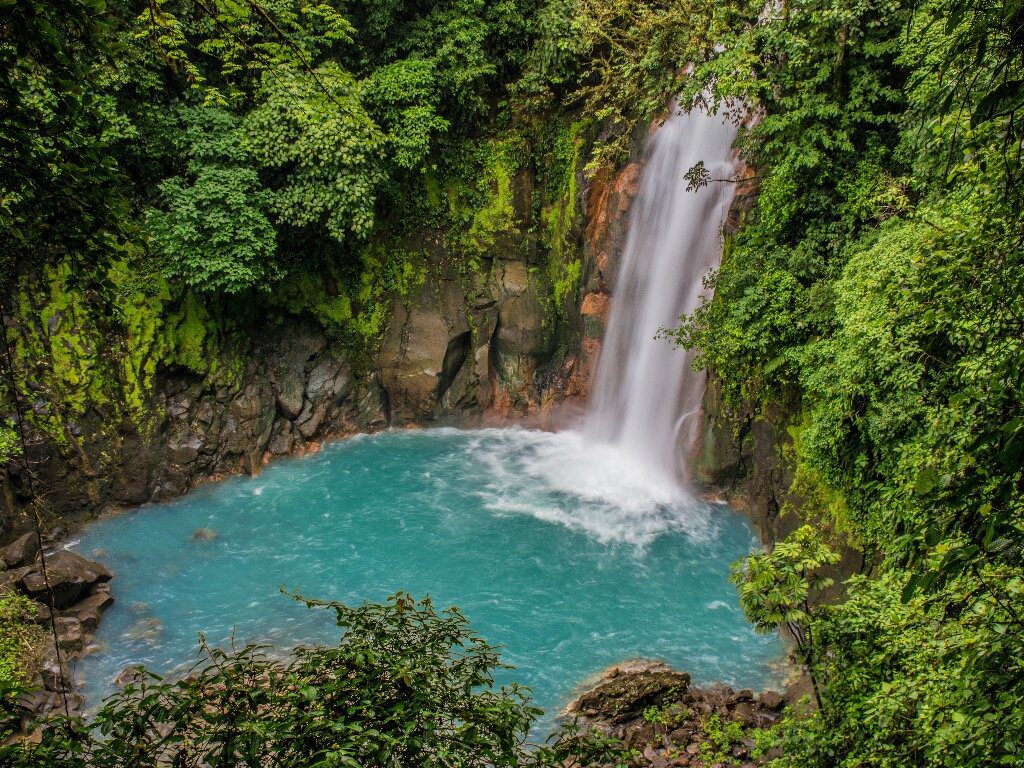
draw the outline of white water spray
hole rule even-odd
[[[691,370],[691,354],[655,337],[660,329],[675,327],[680,317],[697,309],[704,291],[703,278],[721,258],[721,233],[733,193],[732,185],[722,180],[731,179],[735,170],[732,148],[737,129],[729,120],[697,110],[687,113],[675,112],[649,140],[648,157],[631,214],[630,226],[615,285],[611,313],[596,373],[584,432],[590,439],[617,447],[625,455],[647,467],[652,475],[670,483],[685,479],[685,455],[696,439],[706,376]],[[702,160],[712,182],[696,191],[688,191],[684,173]]]
[[[666,532],[676,531],[700,542],[716,535],[710,507],[686,492],[684,455],[696,438],[705,378],[691,371],[691,355],[656,337],[658,330],[675,326],[681,315],[694,311],[702,297],[704,275],[720,261],[721,231],[733,193],[731,184],[717,180],[696,191],[689,191],[684,174],[698,162],[703,162],[712,180],[731,179],[734,171],[731,147],[737,130],[729,120],[696,112],[674,114],[650,139],[640,188],[633,204],[628,234],[614,290],[611,315],[594,382],[594,395],[582,430],[546,433],[512,429],[480,432],[466,459],[486,466],[480,495],[485,507],[499,514],[526,514],[576,530],[604,542],[632,545],[642,549]]]

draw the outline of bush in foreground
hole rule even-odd
[[[0,748],[0,765],[16,768],[126,768],[206,766],[370,767],[560,765],[569,754],[578,753],[581,737],[567,731],[552,746],[531,749],[526,743],[527,731],[540,710],[531,705],[525,690],[515,685],[496,687],[493,672],[503,668],[496,650],[476,634],[457,607],[438,612],[429,599],[418,601],[400,592],[383,604],[348,605],[304,600],[309,606],[333,610],[343,634],[338,646],[302,647],[283,659],[269,655],[268,649],[254,646],[228,651],[203,645],[202,658],[189,675],[171,682],[144,671],[139,680],[110,697],[93,719],[57,719],[45,724],[39,744],[23,741]],[[606,750],[589,745],[586,750],[598,761]]]

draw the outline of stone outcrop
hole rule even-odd
[[[34,530],[23,534],[10,543],[0,551],[0,560],[6,568],[13,568],[30,563],[39,551],[38,538]]]
[[[61,610],[72,607],[96,585],[111,581],[112,575],[103,565],[88,560],[72,552],[65,550],[59,550],[46,558],[45,569],[41,557],[37,556],[27,573],[14,586],[21,587],[28,596],[45,605],[49,604],[51,595],[54,609]]]
[[[614,725],[620,725],[640,718],[648,707],[661,705],[678,696],[688,688],[691,679],[689,673],[673,671],[665,665],[657,662],[634,662],[614,666],[603,673],[598,684],[571,703],[566,711],[570,716],[577,715]]]
[[[388,424],[387,399],[373,374],[356,378],[349,357],[312,324],[286,323],[255,342],[238,370],[215,377],[201,377],[186,369],[158,371],[153,398],[151,426],[147,429],[128,419],[111,430],[96,424],[83,429],[76,452],[60,452],[53,444],[37,441],[29,446],[35,486],[45,492],[49,514],[60,519],[90,516],[104,509],[173,498],[202,482],[236,472],[256,473],[269,458],[315,449],[325,439],[384,427]],[[0,518],[15,522],[15,529],[28,527],[31,517],[16,515],[31,494],[27,475],[15,461],[0,499]],[[19,557],[21,547],[33,548],[33,537],[22,537],[10,543],[0,554],[4,562]]]
[[[52,549],[52,540],[43,541],[49,549],[41,553],[38,548],[24,545],[20,537],[15,543],[20,548],[8,547],[4,550],[4,562],[10,567],[0,575],[0,588],[18,591],[35,601],[35,621],[46,629],[41,663],[30,691],[18,699],[18,711],[23,727],[40,715],[63,710],[66,696],[69,709],[76,709],[82,702],[76,690],[71,668],[73,660],[89,651],[89,640],[97,628],[103,614],[114,602],[110,589],[111,574],[104,566],[67,550]],[[36,535],[31,533],[32,540],[38,542]],[[18,558],[12,555],[17,550]]]
[[[379,387],[373,378],[355,381],[348,357],[334,349],[322,334],[304,325],[289,325],[256,347],[237,386],[214,387],[185,373],[170,374],[161,385],[157,406],[166,414],[151,460],[150,478],[144,493],[151,500],[170,499],[206,479],[240,471],[254,474],[266,459],[307,450],[326,438],[385,426],[388,417]]]
[[[712,768],[725,764],[750,768],[767,762],[779,753],[773,750],[762,752],[756,748],[753,731],[773,726],[781,717],[786,701],[782,694],[772,691],[756,693],[749,689],[737,690],[719,683],[705,688],[693,686],[687,673],[674,671],[661,662],[635,661],[614,666],[602,674],[596,685],[571,703],[564,714],[585,730],[596,729],[620,741],[623,752],[630,754],[628,765],[655,768]]]
[[[486,169],[487,200],[464,232],[424,230],[395,245],[422,255],[423,273],[394,289],[379,346],[360,352],[358,360],[313,320],[282,319],[279,312],[250,340],[205,337],[202,366],[216,356],[216,369],[196,374],[184,357],[157,360],[150,387],[129,410],[109,392],[106,405],[87,409],[66,425],[66,440],[30,434],[27,456],[0,474],[0,543],[26,530],[32,521],[25,512],[32,490],[25,464],[31,467],[36,491],[46,496],[49,520],[89,518],[102,510],[170,499],[205,481],[238,472],[256,473],[268,459],[313,450],[324,440],[395,425],[503,423],[512,420],[551,425],[561,403],[585,399],[609,308],[617,262],[627,230],[629,209],[639,183],[645,134],[641,129],[632,141],[634,160],[617,169],[585,172],[590,136],[571,134],[580,143],[562,192],[552,198],[550,181],[529,164],[506,159],[527,148],[497,148]],[[23,405],[52,413],[43,400]]]

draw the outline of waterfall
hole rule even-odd
[[[732,184],[717,180],[732,178],[734,170],[732,146],[737,130],[729,120],[696,109],[688,113],[674,109],[671,117],[649,138],[646,163],[637,197],[633,202],[627,239],[615,283],[610,316],[595,375],[584,431],[588,438],[614,446],[665,479],[685,480],[685,455],[696,439],[706,377],[691,370],[692,354],[655,337],[660,328],[676,327],[679,317],[696,309],[704,292],[703,278],[721,258],[721,232],[733,194]],[[684,173],[701,160],[713,181],[696,191],[688,191]]]

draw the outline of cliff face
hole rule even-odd
[[[573,124],[558,169],[527,163],[496,169],[484,180],[487,193],[456,242],[438,230],[407,234],[398,246],[416,250],[422,262],[417,274],[386,298],[382,331],[368,349],[354,351],[312,318],[275,314],[257,304],[244,309],[250,319],[228,339],[218,329],[227,324],[193,295],[169,304],[166,296],[131,298],[126,333],[118,334],[87,318],[90,296],[76,287],[73,271],[62,266],[27,278],[7,314],[7,331],[23,361],[21,406],[30,425],[28,456],[13,460],[0,478],[0,538],[29,526],[28,504],[34,490],[50,523],[86,518],[110,508],[173,498],[202,482],[235,472],[255,472],[271,458],[312,450],[325,439],[392,426],[521,422],[550,425],[558,422],[561,404],[584,399],[604,328],[616,264],[627,229],[629,205],[637,189],[644,136],[636,137],[634,158],[621,168],[584,172],[592,139]]]
[[[210,319],[192,299],[164,321],[163,336],[139,320],[136,333],[150,338],[134,377],[123,374],[138,339],[106,339],[94,328],[80,328],[83,311],[58,290],[40,283],[28,321],[8,319],[8,330],[30,351],[32,339],[45,338],[53,349],[68,348],[63,367],[25,373],[25,387],[39,396],[24,403],[42,424],[48,417],[57,427],[31,431],[28,461],[14,460],[4,475],[0,503],[0,537],[9,537],[29,524],[27,505],[34,488],[50,521],[87,518],[107,508],[170,499],[203,482],[236,472],[256,473],[268,460],[315,449],[323,440],[393,426],[501,424],[511,422],[558,427],[566,411],[585,402],[615,287],[614,279],[627,232],[630,206],[640,183],[646,134],[634,136],[632,157],[620,167],[585,173],[586,139],[572,134],[577,143],[556,187],[535,168],[518,168],[488,179],[489,197],[468,229],[477,257],[470,268],[452,253],[451,241],[435,230],[418,233],[401,245],[417,248],[425,264],[417,278],[387,299],[383,331],[369,354],[355,355],[313,319],[297,317],[250,323],[244,344],[228,349],[209,332]],[[693,458],[696,481],[706,488],[727,491],[748,500],[755,521],[772,527],[789,481],[786,470],[784,420],[749,419],[739,430],[724,416],[713,380],[705,397],[705,425]],[[739,186],[725,235],[737,231],[757,194],[753,182]],[[108,369],[102,386],[94,383],[105,365]],[[215,361],[201,366],[195,359],[205,355]],[[69,418],[68,402],[80,405]]]

